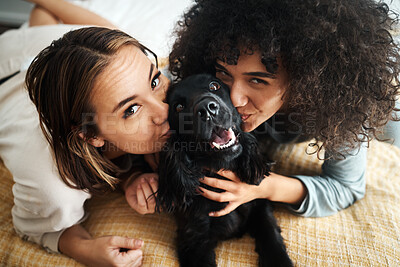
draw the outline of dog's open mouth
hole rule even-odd
[[[210,143],[212,148],[216,148],[216,149],[220,150],[228,148],[234,145],[237,141],[237,137],[231,126],[229,129],[225,129],[220,127],[217,127],[213,130]]]

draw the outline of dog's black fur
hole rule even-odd
[[[209,176],[221,169],[231,170],[244,182],[251,184],[259,184],[269,171],[269,165],[264,162],[258,150],[256,139],[249,133],[241,131],[240,127],[241,121],[240,117],[230,100],[229,88],[216,78],[205,74],[199,74],[188,78],[172,86],[167,95],[167,101],[169,105],[169,123],[173,132],[168,143],[161,153],[159,169],[159,188],[157,194],[157,209],[175,213],[177,224],[177,247],[180,266],[216,266],[214,249],[218,241],[241,236],[247,232],[255,239],[260,266],[293,266],[287,254],[280,230],[273,215],[270,203],[266,200],[255,200],[242,205],[227,215],[220,217],[210,217],[208,212],[222,210],[228,204],[209,200],[199,195],[198,190],[205,172]],[[222,130],[232,128],[236,138],[236,142],[228,148],[219,149],[212,144],[211,140],[216,140],[216,133],[228,140],[232,136],[232,132]],[[208,187],[203,184],[208,189],[221,192],[217,189]]]

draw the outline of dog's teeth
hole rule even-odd
[[[220,149],[220,145],[218,143],[214,142],[212,144],[218,149]]]
[[[233,135],[231,139],[225,144],[221,145],[215,142],[212,142],[212,145],[216,148],[220,150],[227,148],[235,144],[236,140],[237,139],[235,135]],[[231,131],[233,132],[232,128],[231,128],[227,131]]]

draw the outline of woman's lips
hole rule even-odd
[[[164,130],[164,133],[160,136],[163,137],[170,137],[171,133],[172,133],[169,127],[165,132]]]
[[[241,116],[242,121],[244,122],[252,115],[244,114],[240,114]]]

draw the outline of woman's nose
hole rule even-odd
[[[245,106],[248,102],[248,98],[246,92],[247,91],[245,87],[241,84],[238,82],[236,82],[232,84],[232,85],[230,93],[231,100],[233,104],[236,108]]]
[[[163,99],[155,99],[154,105],[152,105],[153,110],[152,114],[153,113],[152,119],[153,123],[157,125],[161,125],[167,121],[168,119],[168,104],[164,102],[163,103]]]

